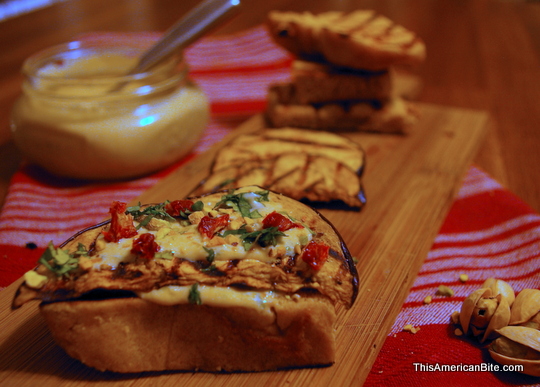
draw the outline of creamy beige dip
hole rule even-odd
[[[55,174],[76,178],[93,179],[105,179],[131,177],[148,173],[169,165],[187,154],[198,142],[208,122],[209,106],[207,98],[199,88],[185,79],[185,74],[176,75],[176,79],[168,78],[161,69],[155,70],[149,78],[122,83],[118,77],[134,65],[135,57],[126,55],[95,52],[91,55],[52,61],[41,67],[24,83],[24,94],[17,102],[13,110],[12,129],[13,139],[21,150],[29,159]],[[118,92],[114,90],[119,84],[123,85]]]

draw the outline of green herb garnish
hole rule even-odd
[[[204,246],[203,245],[203,249],[206,251],[207,255],[207,260],[210,264],[211,263],[214,261],[215,257],[215,251],[212,249],[208,248]]]
[[[76,249],[75,255],[80,257],[81,256],[88,256],[88,252],[86,248],[86,246],[81,243],[78,243],[77,250]]]
[[[51,241],[47,248],[39,259],[38,262],[44,265],[49,270],[53,272],[58,276],[66,275],[68,273],[78,268],[79,261],[79,257],[87,255],[86,249],[83,244],[79,244],[77,251],[71,255],[67,250],[56,249]]]
[[[260,197],[255,199],[259,202],[268,202],[269,200],[269,191],[267,190],[263,191],[261,191],[253,192],[259,196]]]
[[[159,252],[155,253],[154,258],[157,259],[161,259],[170,260],[174,259],[174,254],[170,251],[162,251],[164,252]]]
[[[213,262],[211,265],[205,268],[202,268],[201,271],[202,272],[206,273],[211,272],[217,269],[216,265]]]
[[[260,230],[252,232],[247,234],[242,237],[244,246],[249,243],[249,247],[245,250],[249,250],[253,244],[257,242],[260,246],[265,247],[270,245],[277,246],[277,237],[287,235],[280,231],[279,231],[278,227],[271,227]]]
[[[256,210],[253,210],[249,200],[244,197],[244,193],[235,194],[231,193],[232,194],[223,195],[218,203],[214,207],[214,209],[225,206],[232,208],[236,211],[240,213],[244,217],[253,218],[259,218],[263,216]],[[268,191],[260,191],[256,192],[252,192],[260,197],[255,199],[259,202],[268,201]]]
[[[142,218],[142,219],[136,227],[137,230],[145,226],[154,218],[165,219],[171,221],[176,220],[165,211],[165,205],[169,202],[165,202],[160,204],[149,206],[141,210],[141,204],[139,203],[138,205],[129,207],[127,209],[127,213],[131,214],[135,219]]]
[[[198,201],[194,203],[191,208],[193,210],[190,212],[201,211],[202,211],[204,207],[204,203],[202,201]]]
[[[188,298],[188,302],[191,304],[201,305],[203,303],[202,302],[198,288],[198,283],[194,283],[191,287],[189,291]]]
[[[245,229],[245,225],[236,230],[227,230],[223,232],[222,236],[224,237],[231,234],[238,235],[242,240],[243,245],[246,252],[252,248],[253,244],[258,243],[260,246],[265,247],[271,245],[277,245],[277,237],[281,236],[285,236],[286,234],[282,232],[276,227],[271,227],[263,229],[257,231],[249,232]]]
[[[146,226],[153,218],[156,218],[171,221],[177,221],[174,217],[170,215],[166,212],[165,208],[169,201],[164,201],[166,202],[154,205],[141,209],[141,204],[134,206],[128,207],[127,212],[137,219],[142,218],[138,225],[136,229]],[[205,204],[201,201],[197,201],[191,206],[191,210],[181,212],[180,216],[186,218],[193,212],[202,210]]]

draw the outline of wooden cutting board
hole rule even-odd
[[[152,373],[125,375],[97,372],[68,357],[52,340],[38,312],[36,303],[31,303],[14,312],[10,312],[10,303],[18,283],[13,284],[0,293],[0,385],[19,386],[52,386],[121,385],[138,386],[171,385],[194,386],[283,385],[298,386],[361,385],[367,376],[451,205],[462,179],[489,127],[488,115],[484,112],[422,104],[420,108],[422,115],[421,121],[409,136],[360,133],[346,135],[363,146],[367,154],[366,172],[363,179],[368,202],[363,211],[320,210],[340,231],[354,258],[359,259],[358,268],[361,283],[357,301],[351,310],[339,309],[337,331],[337,363],[326,368],[243,374]],[[187,194],[207,172],[216,150],[223,142],[165,178],[135,201],[147,203],[179,198]],[[231,133],[229,137],[263,127],[263,118],[255,116]]]

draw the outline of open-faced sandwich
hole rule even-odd
[[[358,276],[350,254],[337,232],[318,212],[293,199],[258,187],[251,186],[190,199],[169,201],[154,205],[127,207],[125,203],[114,202],[110,210],[111,220],[82,231],[57,249],[51,245],[40,259],[38,267],[27,273],[13,301],[14,309],[33,299],[41,299],[40,310],[55,340],[71,356],[94,368],[119,372],[175,370],[232,371],[258,371],[297,367],[331,365],[335,360],[335,326],[337,305],[352,306],[357,294]]]
[[[414,106],[403,98],[402,90],[396,86],[395,70],[397,66],[409,66],[421,64],[426,58],[426,49],[423,41],[412,31],[371,10],[358,10],[351,12],[330,11],[321,13],[272,11],[267,18],[268,30],[273,39],[295,56],[291,69],[291,80],[269,87],[267,115],[269,121],[274,127],[289,126],[328,130],[353,130],[392,133],[405,133],[418,121],[418,113]]]

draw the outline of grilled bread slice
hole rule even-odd
[[[259,371],[295,367],[330,365],[335,361],[335,326],[337,304],[352,307],[358,291],[358,275],[347,247],[331,224],[313,209],[286,196],[252,186],[188,199],[128,208],[124,203],[114,202],[110,209],[111,220],[82,231],[58,248],[50,246],[40,260],[37,268],[25,274],[25,281],[18,290],[13,302],[14,309],[33,299],[41,299],[40,309],[54,338],[71,356],[96,369],[124,372],[176,370],[229,371]]]
[[[354,70],[311,62],[296,60],[291,67],[291,81],[280,88],[280,102],[286,104],[305,104],[330,102],[344,100],[368,100],[387,101],[392,97],[393,87],[393,71],[388,70],[375,72]]]
[[[359,10],[348,13],[333,11],[319,14],[273,11],[268,14],[267,25],[271,35],[276,42],[300,58],[306,60],[327,62],[335,65],[357,69],[374,70],[383,70],[396,65],[417,65],[423,62],[426,56],[426,51],[424,43],[416,34],[386,17],[378,14],[371,10]]]
[[[366,131],[384,133],[407,134],[419,119],[419,112],[414,104],[399,97],[394,98],[382,104],[378,101],[361,101],[355,100],[313,104],[286,104],[280,102],[282,92],[279,85],[275,85],[269,90],[266,114],[270,126],[278,128],[289,126],[314,130],[335,131]]]

